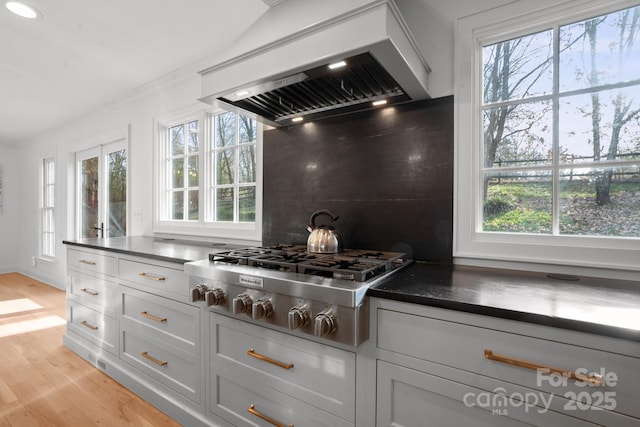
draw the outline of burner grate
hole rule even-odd
[[[255,247],[245,248],[209,255],[209,261],[221,262],[259,268],[326,277],[330,278],[363,282],[409,262],[405,259],[406,254],[364,250],[347,250],[338,254],[319,254],[307,252],[306,246],[280,244],[267,247]]]

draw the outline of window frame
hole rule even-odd
[[[39,258],[46,260],[54,260],[56,256],[55,232],[56,226],[56,211],[55,206],[56,192],[56,167],[55,156],[46,157],[41,160],[40,171],[40,218],[38,254]],[[47,210],[51,212],[51,224],[54,231],[45,230],[44,223]],[[45,234],[51,234],[51,244],[52,253],[46,253],[45,248]],[[47,171],[49,165],[53,165],[53,181],[49,182],[49,175]],[[48,193],[48,187],[53,187],[52,196],[53,200],[49,200]]]
[[[636,5],[638,1],[624,0],[614,0],[604,5],[600,1],[588,0],[572,0],[558,4],[553,0],[540,0],[534,3],[521,1],[512,3],[471,16],[459,19],[455,43],[455,141],[454,146],[455,160],[454,231],[453,253],[456,263],[463,264],[497,266],[584,274],[584,268],[592,269],[593,275],[622,277],[621,272],[626,272],[624,277],[639,278],[640,239],[595,236],[541,235],[533,234],[482,232],[482,168],[483,164],[482,85],[482,47],[557,26],[586,19]]]
[[[233,108],[225,109],[217,107],[207,108],[198,103],[178,111],[154,118],[154,133],[153,180],[154,184],[153,223],[152,228],[154,233],[186,235],[205,237],[214,237],[241,244],[259,244],[262,239],[262,138],[263,126],[254,114]],[[211,126],[214,115],[227,112],[249,116],[257,122],[256,149],[256,211],[255,222],[212,221],[214,213],[206,206],[213,206],[212,191],[214,178],[211,159],[213,140],[211,133]],[[198,220],[171,220],[167,218],[170,202],[166,196],[166,180],[170,177],[166,160],[168,148],[167,131],[173,126],[198,119],[199,154],[199,211]]]

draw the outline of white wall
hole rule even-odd
[[[453,95],[453,68],[454,22],[442,15],[432,4],[443,0],[427,0],[423,1],[407,0],[396,0],[396,3],[419,46],[422,53],[432,70],[428,78],[429,94],[434,98]]]
[[[20,203],[19,154],[17,150],[9,147],[4,147],[0,146],[0,164],[2,167],[2,207],[0,213],[0,273],[16,271],[19,261],[18,251],[15,249],[19,246],[22,224],[20,220],[20,213],[22,208]]]

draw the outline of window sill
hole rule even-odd
[[[235,223],[222,225],[206,225],[199,223],[180,223],[168,221],[161,221],[154,224],[153,229],[153,233],[213,238],[222,239],[229,243],[244,245],[260,245],[262,238],[262,230],[261,225],[254,223]]]

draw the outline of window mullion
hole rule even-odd
[[[234,197],[233,220],[235,223],[239,222],[239,166],[240,159],[239,140],[239,135],[240,129],[239,122],[240,122],[238,113],[235,116],[235,122],[234,151],[235,162],[234,163],[234,183],[233,187]]]
[[[560,235],[560,230],[559,221],[560,217],[559,196],[560,173],[559,168],[560,157],[559,138],[559,84],[560,62],[560,35],[559,26],[554,26],[553,49],[553,89],[552,106],[553,110],[552,127],[552,139],[553,137],[552,149],[552,235]]]

